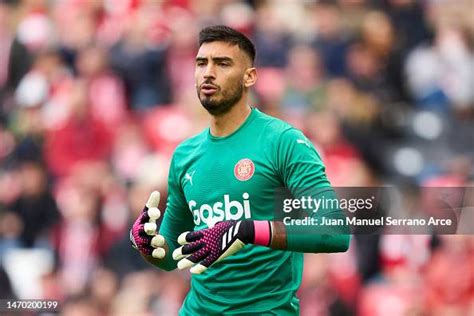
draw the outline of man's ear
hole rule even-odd
[[[253,68],[247,68],[244,75],[244,86],[248,88],[249,87],[253,86],[256,82],[257,78],[257,73],[256,68],[252,67]]]

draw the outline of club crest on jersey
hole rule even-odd
[[[255,168],[253,161],[247,158],[244,158],[237,162],[234,168],[234,174],[237,179],[241,181],[246,181],[250,179],[254,174]]]

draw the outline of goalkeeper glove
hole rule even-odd
[[[271,238],[271,225],[269,221],[254,221],[250,220],[236,221],[232,220],[217,223],[214,227],[196,231],[182,233],[178,238],[178,243],[184,246],[176,249],[173,253],[173,259],[180,260],[177,265],[179,269],[184,269],[192,267],[189,272],[196,274],[204,272],[207,268],[240,250],[246,244],[250,243],[269,247]]]
[[[133,248],[137,249],[142,255],[149,256],[160,259],[165,258],[165,250],[163,247],[165,243],[164,237],[157,234],[157,221],[160,217],[161,213],[158,207],[160,198],[160,194],[157,190],[151,193],[151,194],[142,212],[134,223],[130,231],[130,239]]]

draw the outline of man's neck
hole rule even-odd
[[[211,116],[210,128],[210,132],[212,136],[219,137],[224,137],[229,135],[236,131],[245,121],[251,113],[251,109],[249,105],[245,102],[240,102],[237,104],[228,112],[222,115],[218,116]]]

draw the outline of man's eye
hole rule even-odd
[[[201,61],[199,62],[197,62],[196,65],[200,67],[203,66],[205,66],[205,62]]]
[[[228,67],[231,65],[228,63],[219,63],[219,66],[224,67]]]

